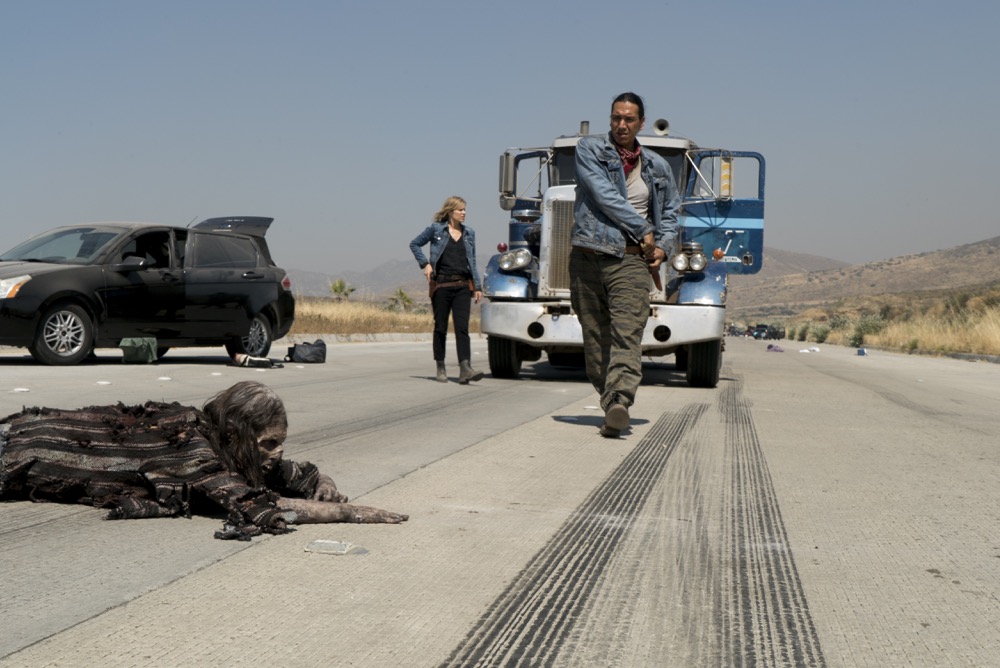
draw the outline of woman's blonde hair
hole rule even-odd
[[[460,197],[456,196],[452,196],[447,198],[439,211],[435,215],[433,220],[437,222],[449,222],[451,213],[466,206],[466,201]]]

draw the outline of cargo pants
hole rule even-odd
[[[641,343],[650,308],[649,267],[640,255],[626,255],[620,258],[600,253],[587,253],[576,249],[571,252],[569,266],[572,307],[578,318],[583,332],[585,364],[588,377],[599,394],[601,408],[605,411],[616,401],[628,407],[632,405],[642,377],[641,360]]]

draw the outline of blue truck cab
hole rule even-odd
[[[650,279],[651,308],[642,343],[644,357],[674,356],[677,369],[685,371],[688,384],[697,387],[716,387],[722,360],[726,300],[730,274],[754,274],[762,268],[763,252],[765,161],[758,152],[700,148],[688,138],[669,136],[669,123],[660,119],[653,124],[655,134],[639,136],[641,145],[662,155],[672,167],[682,197],[677,243],[660,270],[660,282]],[[579,134],[557,137],[549,147],[509,149],[500,156],[500,208],[510,212],[506,240],[499,242],[485,269],[481,327],[488,340],[490,372],[496,377],[517,378],[523,362],[539,361],[543,352],[553,366],[582,365],[583,340],[579,323],[570,305],[569,259],[575,188],[575,146],[589,131],[589,124],[583,121]]]

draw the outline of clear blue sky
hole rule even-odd
[[[610,100],[629,89],[646,98],[647,120],[668,117],[673,131],[707,146],[760,151],[767,158],[766,246],[859,262],[947,248],[1000,235],[996,207],[1000,106],[1000,2],[963,0],[946,3],[917,0],[613,2],[524,0],[476,1],[42,0],[0,0],[0,133],[0,245],[5,251],[30,234],[56,225],[103,220],[141,220],[185,225],[197,218],[237,214],[275,216],[268,241],[284,267],[326,273],[371,269],[385,260],[410,259],[407,246],[449,194],[464,196],[482,256],[506,235],[506,217],[497,204],[497,156],[507,147],[544,145],[589,119],[593,130],[606,128]]]

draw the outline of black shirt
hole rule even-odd
[[[471,278],[464,240],[461,236],[457,241],[452,236],[438,261],[436,268],[435,280],[443,282],[447,279],[457,280]]]

